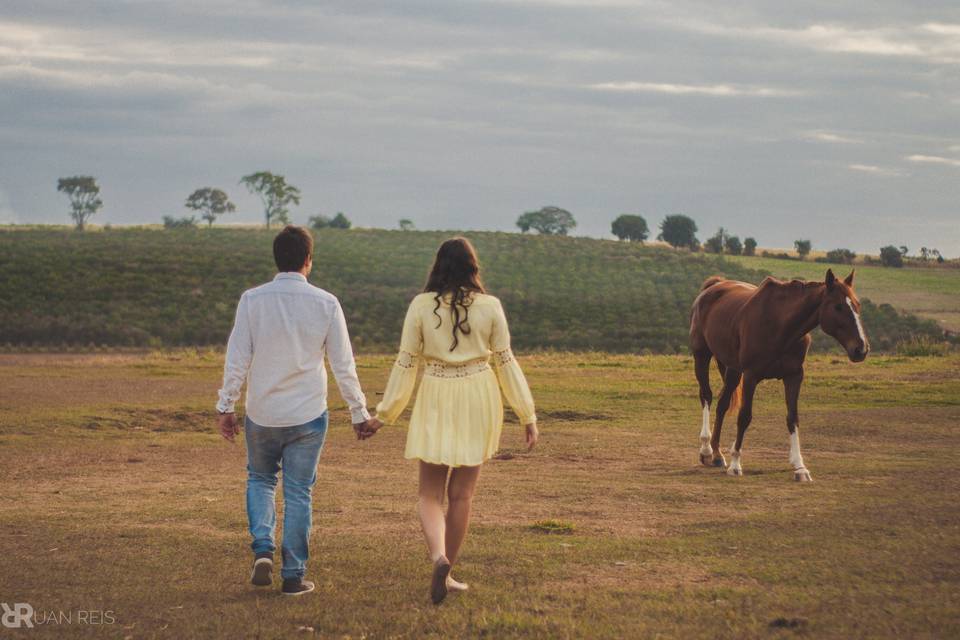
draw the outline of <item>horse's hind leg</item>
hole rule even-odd
[[[700,462],[707,466],[713,466],[713,451],[710,444],[711,438],[710,411],[712,400],[712,392],[709,379],[709,368],[712,354],[707,348],[694,353],[696,379],[699,385],[699,394],[702,411],[702,425],[700,435]]]
[[[737,476],[743,475],[741,460],[741,451],[745,433],[752,419],[752,407],[755,390],[759,380],[748,372],[743,375],[741,406],[737,418],[737,435],[734,445],[731,450],[731,461],[727,471],[728,475]]]
[[[725,368],[724,379],[724,384],[718,400],[715,424],[711,440],[711,447],[713,456],[712,461],[712,466],[722,467],[726,466],[726,462],[722,454],[720,446],[720,439],[724,418],[730,406],[731,399],[739,384],[741,376],[740,372],[729,368]]]
[[[789,460],[794,470],[794,480],[801,482],[807,482],[812,481],[811,475],[805,466],[800,450],[799,435],[798,401],[800,390],[804,376],[802,369],[797,373],[783,379],[787,409],[787,427],[790,434],[790,455]]]

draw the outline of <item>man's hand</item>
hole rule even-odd
[[[526,425],[526,442],[528,451],[532,450],[538,442],[539,434],[536,423],[531,423]]]
[[[354,424],[353,427],[356,433],[358,440],[364,440],[373,436],[383,425],[382,421],[375,417],[373,417],[363,422]]]
[[[229,413],[219,413],[217,419],[219,430],[223,438],[232,443],[235,442],[235,436],[239,434],[240,431],[235,412]]]

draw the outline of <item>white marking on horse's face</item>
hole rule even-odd
[[[856,310],[853,305],[851,298],[848,295],[846,298],[846,302],[852,313],[855,321],[859,336],[861,340],[864,345],[866,344],[866,338],[859,313]]]

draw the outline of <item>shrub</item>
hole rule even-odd
[[[903,266],[903,254],[900,249],[892,245],[888,245],[880,249],[880,261],[882,265],[888,267],[899,268]]]
[[[837,248],[839,249],[834,249],[827,252],[825,258],[825,262],[840,264],[852,264],[856,256],[855,252],[844,248]]]
[[[738,236],[730,236],[725,239],[725,249],[728,254],[735,255],[741,255],[743,252],[743,246]]]
[[[341,212],[339,212],[330,220],[329,225],[330,228],[345,229],[351,228],[352,224],[350,220]]]
[[[725,233],[725,230],[721,227],[714,236],[712,236],[705,241],[703,245],[706,252],[719,254],[723,253]]]
[[[794,260],[797,259],[785,252],[775,253],[769,252],[771,251],[764,250],[761,255],[765,258],[769,258],[785,260]]]
[[[943,341],[934,340],[926,336],[911,336],[908,340],[900,341],[896,346],[896,351],[898,355],[915,357],[926,356],[945,356],[950,352],[951,348],[949,344]]]
[[[313,230],[318,230],[330,227],[331,219],[321,214],[316,215],[312,216],[308,219],[308,224]]]
[[[195,228],[197,227],[195,216],[176,218],[170,216],[163,216],[163,224],[165,229],[172,229]]]

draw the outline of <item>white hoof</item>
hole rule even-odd
[[[731,451],[731,461],[729,466],[727,469],[727,474],[731,476],[742,476],[743,472],[741,464],[741,457],[738,451]]]
[[[794,470],[794,480],[798,482],[812,482],[812,478],[809,472],[806,468],[802,468]]]
[[[710,457],[712,458],[713,451],[710,442],[710,438],[701,438],[701,442],[700,453],[701,458]]]
[[[701,442],[701,446],[699,452],[699,458],[702,465],[707,466],[715,466],[713,451],[710,441],[711,440],[709,436],[701,436],[700,440]]]

